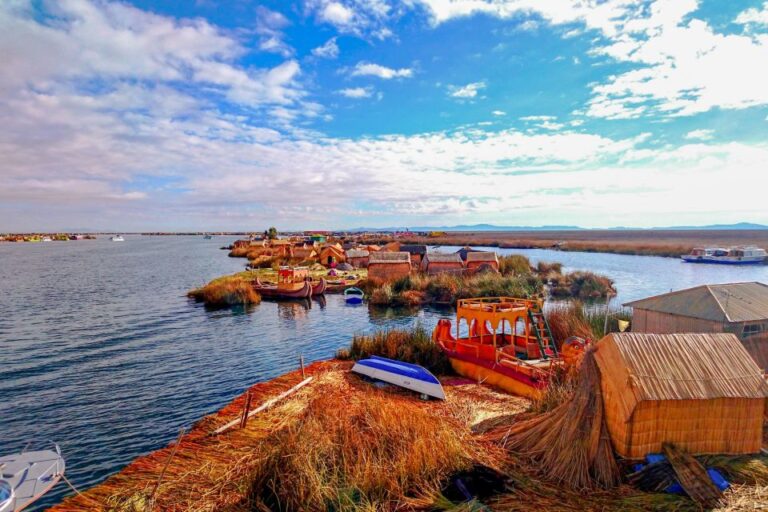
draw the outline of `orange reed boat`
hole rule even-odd
[[[502,389],[511,393],[531,398],[539,398],[554,374],[577,361],[584,346],[577,343],[570,343],[563,346],[564,354],[559,353],[542,312],[543,301],[503,297],[458,300],[455,330],[448,318],[440,319],[433,333],[433,339],[447,355],[455,371],[461,375]],[[462,321],[466,326],[467,336],[460,336]]]

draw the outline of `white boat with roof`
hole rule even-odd
[[[111,241],[116,242],[121,242],[125,241],[124,237],[121,235],[115,235],[110,238]]]
[[[53,449],[39,450],[28,450],[29,446],[19,453],[0,457],[0,512],[18,512],[30,505],[54,487],[64,475],[65,463],[58,445],[54,444]]]
[[[688,254],[680,256],[684,261],[691,263],[712,263],[741,265],[746,264],[760,264],[765,262],[768,255],[764,249],[754,246],[738,246],[727,248],[695,248]]]

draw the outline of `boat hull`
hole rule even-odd
[[[372,355],[369,359],[361,359],[353,366],[352,371],[370,378],[396,385],[437,399],[445,399],[445,393],[438,379],[422,366]]]
[[[765,259],[763,258],[736,259],[720,258],[705,257],[687,256],[682,256],[682,261],[689,263],[716,264],[735,265],[757,265],[765,263]]]
[[[317,296],[322,295],[326,292],[327,286],[327,281],[322,277],[318,283],[312,283],[312,296]]]
[[[497,363],[448,353],[450,363],[456,373],[471,380],[495,387],[512,394],[529,398],[533,400],[542,397],[547,382],[534,379],[523,373]]]
[[[276,286],[264,285],[258,282],[253,285],[255,291],[265,298],[290,299],[299,299],[310,298],[312,295],[312,284],[306,281],[301,288],[297,290],[292,290],[282,289]]]

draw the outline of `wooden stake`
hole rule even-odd
[[[249,389],[246,396],[245,407],[244,407],[240,423],[240,428],[245,428],[247,424],[248,414],[250,409],[251,401],[251,392]]]
[[[306,378],[305,374],[305,370],[304,363],[303,354],[300,354],[299,359],[300,357],[300,365],[302,374],[302,378],[304,379]]]
[[[154,508],[156,494],[158,491],[163,478],[164,478],[165,473],[179,446],[185,433],[185,428],[180,428],[179,435],[171,453],[164,466],[152,492],[150,496],[149,503],[149,509],[151,512]]]

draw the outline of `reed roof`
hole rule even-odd
[[[429,263],[456,263],[462,266],[462,261],[458,253],[453,253],[447,254],[445,253],[427,253],[425,257],[425,261]]]
[[[682,400],[700,400],[722,398],[751,398],[760,399],[768,397],[768,386],[760,369],[735,335],[722,333],[690,334],[611,333],[597,343],[596,357],[604,378],[616,379],[617,386],[631,389],[634,395],[634,404],[627,404],[631,410],[639,401]]]
[[[347,258],[362,258],[369,257],[370,253],[368,250],[358,249],[350,249],[345,252],[347,253],[346,254]]]
[[[757,282],[704,285],[659,295],[623,304],[635,308],[702,319],[718,322],[743,322],[764,320],[768,319],[768,285]]]
[[[497,256],[495,252],[468,252],[466,255],[466,262],[497,262],[498,260]]]
[[[401,263],[405,262],[410,263],[410,254],[406,252],[390,252],[381,251],[370,253],[369,258],[369,264],[376,263]]]

